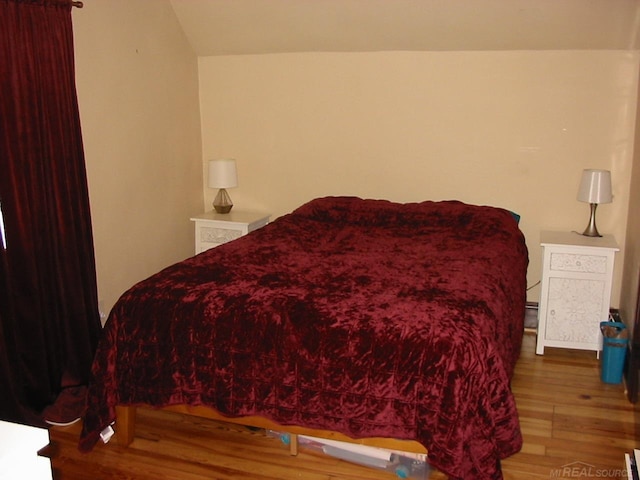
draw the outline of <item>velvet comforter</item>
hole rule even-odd
[[[431,464],[454,479],[501,478],[500,460],[520,450],[521,436],[510,380],[521,346],[525,300],[525,277],[528,260],[524,239],[510,211],[449,201],[403,204],[346,197],[317,198],[255,232],[167,268],[130,288],[113,307],[95,358],[80,448],[89,451],[99,439],[99,432],[115,419],[115,405],[207,405],[228,416],[260,415],[281,423],[342,432],[352,437],[382,436],[417,440],[428,449]]]

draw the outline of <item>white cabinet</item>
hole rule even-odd
[[[555,232],[543,231],[541,235],[541,245],[543,249],[543,266],[536,353],[542,356],[545,347],[557,347],[599,351],[602,347],[602,340],[599,323],[608,320],[615,252],[619,250],[615,238],[609,234],[599,237],[587,237],[574,232]]]
[[[255,212],[235,211],[225,214],[220,214],[214,211],[207,212],[203,214],[192,217],[191,220],[195,222],[195,253],[198,254],[212,248],[238,238],[267,224],[270,218],[270,214]]]
[[[46,428],[34,427],[0,420],[0,479],[7,479],[52,480],[52,465],[49,457],[50,453],[46,452],[53,446],[50,442],[49,433]]]

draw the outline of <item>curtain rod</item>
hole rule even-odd
[[[71,1],[71,3],[72,7],[83,8],[83,2],[81,1]]]

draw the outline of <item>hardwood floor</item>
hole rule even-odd
[[[640,446],[639,409],[627,401],[623,385],[607,385],[600,381],[599,362],[593,353],[548,348],[543,356],[535,356],[535,335],[526,334],[513,382],[524,439],[523,451],[503,461],[504,479],[584,479],[593,478],[626,479],[624,468],[624,452]],[[114,442],[98,446],[89,455],[77,452],[79,425],[50,429],[53,446],[51,454],[55,480],[79,479],[184,480],[219,479],[287,479],[334,480],[394,479],[395,474],[360,466],[302,450],[297,457],[290,456],[286,447],[277,439],[258,431],[179,414],[140,409],[135,440],[129,448],[122,449]],[[445,479],[440,472],[432,472],[429,479]]]

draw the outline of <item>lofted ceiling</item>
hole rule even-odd
[[[403,51],[502,50],[639,50],[640,0],[170,0],[185,33],[198,56],[321,51],[328,52]]]

